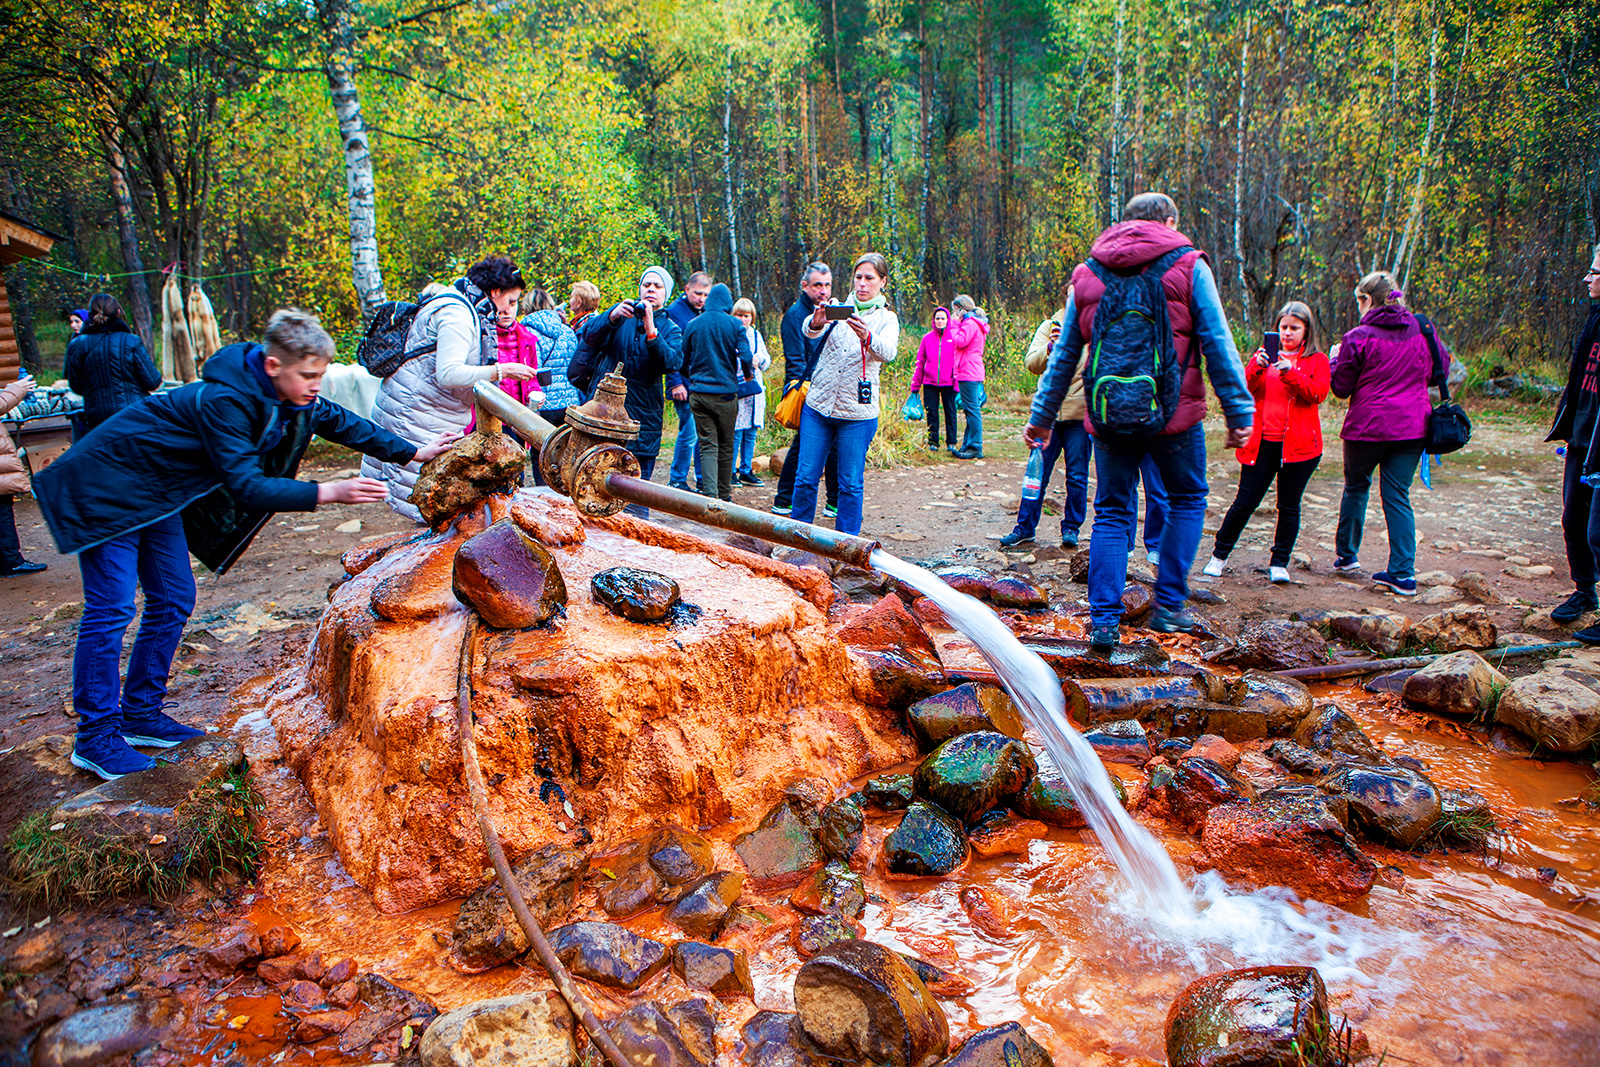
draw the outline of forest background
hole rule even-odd
[[[500,0],[0,0],[0,208],[61,235],[53,256],[7,273],[27,365],[58,365],[65,313],[102,287],[121,297],[147,338],[164,268],[206,288],[226,336],[252,336],[275,306],[312,308],[352,349],[365,310],[456,274],[486,252],[510,254],[560,301],[574,280],[595,280],[608,301],[632,294],[641,268],[662,261],[680,280],[702,266],[754,301],[770,335],[808,259],[834,262],[839,289],[852,257],[871,248],[890,257],[893,303],[911,324],[964,291],[1016,322],[1000,348],[1016,347],[1128,195],[1159,188],[1178,201],[1182,229],[1211,255],[1235,330],[1252,336],[1287,298],[1307,299],[1334,333],[1355,323],[1351,286],[1365,270],[1388,267],[1458,347],[1513,368],[1559,362],[1585,307],[1581,283],[1600,210],[1600,79],[1596,75],[1600,3],[1565,0],[1281,0],[1275,3],[1186,0]]]

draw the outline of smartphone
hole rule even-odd
[[[846,304],[831,304],[824,306],[826,320],[835,322],[849,319],[856,312],[854,306]]]
[[[1281,338],[1279,333],[1275,331],[1269,331],[1264,334],[1263,348],[1267,356],[1268,365],[1278,362],[1281,350]]]
[[[540,369],[536,371],[536,380],[541,387],[546,387],[550,386],[553,380],[553,371],[546,369]]]

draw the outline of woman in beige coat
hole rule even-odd
[[[0,431],[0,578],[37,573],[48,569],[45,564],[28,561],[22,555],[14,519],[14,497],[30,491],[30,482],[17,452],[16,444],[9,433]],[[28,375],[0,389],[0,415],[9,413],[34,389],[36,382]]]

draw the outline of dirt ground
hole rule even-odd
[[[1560,458],[1542,441],[1546,410],[1509,407],[1475,414],[1474,442],[1437,473],[1432,490],[1413,486],[1419,529],[1418,574],[1480,571],[1495,585],[1500,603],[1488,605],[1503,633],[1527,629],[1526,615],[1559,604],[1569,590],[1560,529]],[[183,720],[208,728],[230,719],[230,698],[241,685],[302,653],[346,549],[410,526],[382,505],[333,506],[312,513],[277,516],[231,573],[220,578],[197,568],[199,603],[174,668],[171,695]],[[865,533],[904,558],[920,561],[958,560],[1024,569],[1068,602],[1083,597],[1084,587],[1068,583],[1064,558],[1050,558],[1060,520],[1046,513],[1035,552],[998,553],[996,539],[1011,529],[1022,472],[1021,414],[994,411],[988,420],[988,458],[972,461],[917,453],[902,467],[867,472]],[[69,961],[67,987],[18,986],[0,1005],[0,1049],[15,1035],[104,991],[96,976],[119,967],[148,981],[166,955],[206,942],[209,930],[248,911],[223,886],[168,905],[135,904],[46,915],[0,896],[0,930],[56,922]],[[0,657],[0,755],[44,734],[71,734],[71,659],[82,595],[75,560],[55,554],[34,502],[18,499],[16,517],[26,555],[50,566],[39,576],[0,579]],[[1327,432],[1332,447],[1308,492],[1300,548],[1310,558],[1288,587],[1272,587],[1264,574],[1275,515],[1271,502],[1253,520],[1222,579],[1204,586],[1225,598],[1206,614],[1232,623],[1314,609],[1384,607],[1421,618],[1451,604],[1409,602],[1331,573],[1333,533],[1341,494],[1335,419]],[[1211,505],[1194,575],[1209,553],[1215,527],[1232,498],[1237,468],[1214,430],[1210,444]],[[57,783],[0,782],[0,834],[41,802],[66,793]],[[322,481],[354,473],[354,455],[319,443],[301,474]],[[1374,490],[1361,560],[1370,573],[1387,564],[1382,520]],[[1508,555],[1553,568],[1549,576],[1521,579],[1502,572]],[[768,508],[776,480],[768,477],[767,488],[736,490],[737,502]],[[0,938],[1,959],[17,942]],[[1058,472],[1050,496],[1062,495]],[[0,1067],[14,1058],[0,1052]]]

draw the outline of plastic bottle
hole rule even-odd
[[[1030,452],[1030,456],[1026,466],[1021,494],[1023,499],[1031,501],[1040,499],[1042,495],[1043,469],[1042,449],[1032,448]]]

